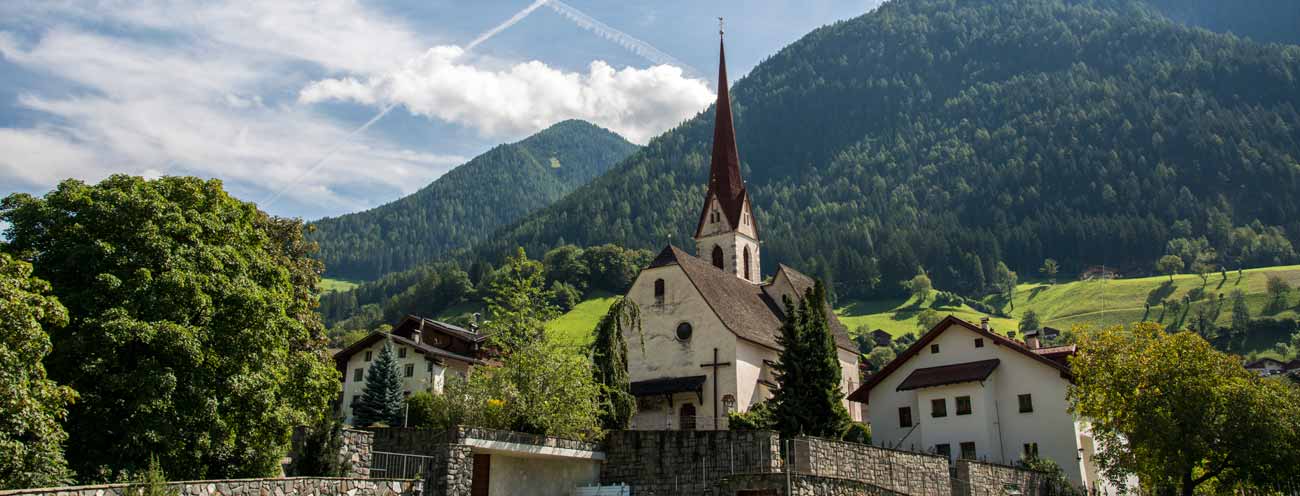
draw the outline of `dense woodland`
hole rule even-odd
[[[1173,19],[1219,32],[1227,32],[1265,42],[1300,44],[1300,3],[1293,0],[1145,0],[1160,11]]]
[[[466,247],[487,237],[496,229],[557,200],[578,186],[605,172],[638,148],[616,134],[583,121],[572,120],[559,123],[520,142],[498,146],[448,173],[414,194],[371,210],[315,222],[310,237],[320,244],[320,259],[326,264],[328,277],[371,280],[391,272],[402,271],[433,260],[453,249]]]

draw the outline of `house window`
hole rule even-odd
[[[950,444],[944,443],[935,445],[935,453],[943,456],[946,458],[951,458],[951,449]]]
[[[933,344],[930,346],[930,350],[932,354],[936,354],[940,353],[940,348],[938,344]]]
[[[720,221],[720,212],[716,209],[711,212],[711,221],[712,223],[716,223]]]
[[[406,358],[407,354],[407,348],[405,347],[399,347],[398,352],[399,359],[400,358]]]
[[[752,280],[751,275],[751,260],[750,251],[748,246],[746,246],[743,251],[744,275],[744,279],[748,280]]]
[[[1034,459],[1038,458],[1038,447],[1037,443],[1025,443],[1023,446],[1022,455],[1022,459]]]
[[[947,416],[946,407],[946,400],[942,398],[931,400],[932,410],[932,417],[938,418]]]
[[[1028,413],[1033,412],[1032,398],[1031,394],[1018,394],[1019,410],[1020,413]]]
[[[662,279],[657,279],[654,284],[655,305],[663,305],[665,298],[665,281]]]
[[[433,372],[433,362],[431,361],[427,362],[426,361],[427,368],[426,372]]]
[[[899,423],[901,428],[905,428],[912,427],[913,423],[912,418],[911,411],[910,407],[902,407],[898,409],[899,411]]]
[[[720,269],[724,269],[724,256],[723,251],[721,247],[715,245],[712,251],[712,264],[716,267]]]
[[[372,360],[372,351],[367,350],[365,353],[364,360],[368,362]]]
[[[964,459],[968,459],[973,460],[977,458],[976,451],[976,447],[974,442],[960,442],[961,458]]]
[[[960,396],[956,398],[956,415],[970,415],[972,411],[971,404],[971,398],[968,396]]]
[[[359,382],[363,380],[364,376],[364,369],[360,368],[354,369],[353,380],[355,382]]]
[[[405,377],[413,377],[414,373],[414,364],[406,364],[405,367],[404,374],[405,372]]]
[[[975,348],[980,348],[984,347],[984,341],[982,338],[978,338],[974,340]]]

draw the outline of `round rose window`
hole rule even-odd
[[[686,341],[690,339],[692,335],[693,330],[691,324],[683,322],[684,323],[679,324],[676,330],[676,338],[682,341]]]

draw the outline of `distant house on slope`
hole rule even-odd
[[[1075,345],[1041,348],[1036,335],[1022,342],[994,333],[986,322],[978,326],[949,315],[879,372],[868,378],[849,398],[866,405],[874,444],[890,448],[937,453],[954,458],[980,459],[1009,465],[1031,455],[1054,460],[1078,487],[1092,487],[1101,481],[1093,460],[1095,448],[1086,422],[1080,422],[1069,413],[1066,392],[1073,379],[1067,360],[1076,352]]]
[[[441,394],[448,373],[465,378],[474,367],[487,364],[486,335],[440,321],[408,315],[389,332],[376,331],[334,355],[336,366],[342,374],[343,388],[341,400],[337,405],[336,411],[348,425],[353,422],[353,404],[360,400],[364,390],[366,377],[372,362],[386,344],[392,345],[405,396],[421,391]]]
[[[869,335],[876,346],[889,346],[892,342],[892,336],[887,332],[881,329],[877,329],[870,332]]]
[[[1261,358],[1245,364],[1245,368],[1257,373],[1262,376],[1275,375],[1284,373],[1292,369],[1288,364],[1272,358]]]

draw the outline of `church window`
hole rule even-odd
[[[693,329],[690,323],[684,322],[678,325],[676,329],[676,336],[678,340],[683,341],[688,341],[691,337],[693,333]]]
[[[688,403],[682,405],[680,412],[680,429],[684,431],[694,431],[696,427],[696,411],[694,406],[695,405]]]
[[[716,267],[720,269],[724,269],[724,254],[722,248],[719,246],[715,245],[712,251],[712,264]]]
[[[751,275],[751,258],[750,251],[748,246],[746,246],[743,251],[744,275],[744,279],[748,280],[752,280]]]
[[[711,212],[711,221],[712,223],[716,223],[720,221],[720,212],[716,209]]]
[[[665,295],[665,281],[662,279],[657,279],[654,284],[655,305],[661,305],[664,303]]]

